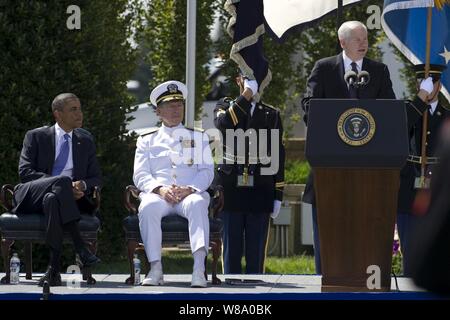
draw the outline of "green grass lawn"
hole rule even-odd
[[[265,265],[265,272],[268,274],[315,274],[314,256],[305,255],[301,255],[299,256],[293,256],[281,258],[279,257],[267,257]]]
[[[282,258],[273,256],[269,256],[266,260],[265,267],[266,274],[315,274],[314,257],[307,255],[298,255]],[[162,260],[164,271],[167,274],[189,274],[192,272],[193,260],[190,252],[184,250],[176,251],[172,250],[168,251],[164,250]],[[124,274],[129,273],[129,268],[127,260],[124,256],[120,261],[104,262],[95,267],[94,273],[115,274]],[[396,256],[393,260],[393,270],[398,276],[401,272],[401,256]],[[219,259],[218,273],[222,274],[222,267],[221,262]],[[208,260],[208,270],[211,271],[211,255]],[[140,254],[140,258],[143,263],[144,256]],[[245,263],[243,259],[243,268]],[[142,263],[142,269],[145,265]]]
[[[303,256],[293,256],[284,258],[274,257],[267,257],[265,266],[266,273],[271,274],[314,274],[314,258],[311,256],[301,255]],[[163,262],[164,273],[169,274],[189,274],[192,272],[193,260],[191,253],[188,251],[174,251],[163,251],[162,264]],[[94,273],[104,273],[109,274],[116,273],[120,274],[129,272],[129,267],[125,257],[119,261],[114,261],[102,263],[95,267]],[[218,274],[222,273],[222,267],[221,262],[219,259],[218,270]],[[208,258],[208,270],[211,270],[211,257]],[[143,261],[144,257],[140,254],[142,269],[144,266]],[[243,268],[245,268],[245,262],[243,258]]]

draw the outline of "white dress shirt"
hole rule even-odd
[[[343,51],[343,57],[344,69],[344,73],[345,73],[350,70],[352,70],[351,62],[356,62],[357,66],[358,73],[362,71],[362,67],[363,59],[356,61],[351,60],[345,53],[345,51]]]
[[[60,152],[62,145],[64,142],[64,136],[66,133],[68,134],[70,138],[68,139],[69,147],[69,154],[68,159],[64,168],[62,172],[61,171],[61,175],[67,176],[73,178],[73,165],[72,144],[72,137],[73,131],[72,131],[68,133],[66,132],[56,123],[55,126],[55,160],[56,160]]]
[[[431,103],[430,102],[430,107],[431,107],[429,111],[430,111],[431,115],[433,115],[436,109],[438,104],[438,100],[435,101]]]
[[[358,73],[361,72],[363,59],[356,61],[351,60],[345,53],[345,51],[343,51],[343,56],[344,70],[344,74],[349,71],[353,69],[352,68],[351,64],[354,62],[356,63],[356,68],[357,66]],[[347,87],[348,89],[349,85],[347,82]]]

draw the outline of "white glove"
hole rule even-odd
[[[273,211],[270,215],[274,220],[278,215],[279,215],[282,202],[278,200],[274,200]]]
[[[254,80],[244,79],[244,88],[249,88],[252,92],[253,96],[254,95],[257,93],[258,89],[258,84],[256,80]]]
[[[420,90],[425,90],[429,95],[433,90],[434,86],[433,84],[432,77],[428,77],[428,78],[421,81],[420,86]]]

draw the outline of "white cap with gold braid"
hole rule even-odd
[[[159,85],[153,89],[150,95],[150,101],[153,106],[156,107],[161,103],[173,100],[185,100],[187,96],[187,87],[182,83],[178,81],[174,80],[170,80],[163,83]]]

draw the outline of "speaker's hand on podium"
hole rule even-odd
[[[273,212],[269,215],[274,219],[279,215],[281,207],[281,201],[277,200],[274,200]]]

